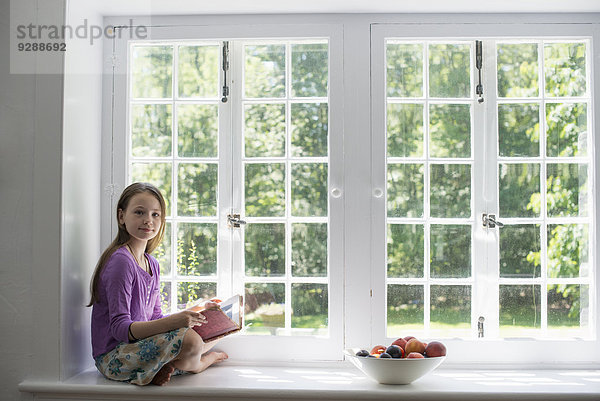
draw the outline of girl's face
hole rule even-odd
[[[119,208],[118,215],[120,224],[124,224],[127,231],[131,236],[133,240],[145,241],[146,242],[155,237],[158,233],[161,227],[161,211],[160,204],[153,194],[146,192],[142,192],[133,196],[130,200],[125,210]]]

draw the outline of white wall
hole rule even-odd
[[[0,397],[4,400],[28,399],[30,395],[21,395],[17,389],[18,383],[30,376],[49,378],[58,378],[59,354],[59,334],[56,322],[60,319],[58,288],[60,280],[60,218],[62,107],[62,75],[23,75],[10,73],[10,1],[1,1],[0,6],[0,118],[0,320],[2,326],[0,348],[2,359],[0,366]],[[17,6],[30,23],[63,25],[64,21],[64,0],[22,1]],[[62,57],[51,57],[51,61],[58,70],[62,69]],[[37,56],[33,63],[36,69],[48,61]]]
[[[100,218],[101,188],[100,184],[101,150],[102,72],[102,38],[90,43],[88,39],[75,39],[66,41],[68,50],[65,56],[63,131],[62,222],[61,329],[61,378],[68,378],[81,371],[82,367],[92,366],[90,336],[90,308],[83,308],[89,301],[89,281],[100,253]],[[89,26],[103,26],[102,17],[87,7],[88,2],[69,2],[66,19],[69,26],[82,26],[85,20]]]

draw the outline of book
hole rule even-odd
[[[191,309],[201,312],[206,318],[207,322],[201,325],[197,325],[192,328],[202,337],[204,342],[208,342],[213,341],[237,332],[241,330],[243,325],[243,309],[242,302],[243,300],[241,295],[235,295],[211,308],[206,308],[202,306],[195,307]]]

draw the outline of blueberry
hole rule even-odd
[[[356,356],[364,357],[369,356],[369,352],[363,349],[363,350],[358,351],[356,354]]]
[[[392,357],[389,353],[385,352],[381,354],[380,354],[379,358],[381,359],[386,358],[392,358]]]

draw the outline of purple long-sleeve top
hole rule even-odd
[[[94,358],[112,350],[121,342],[129,343],[128,330],[130,324],[136,321],[146,321],[155,320],[163,317],[161,309],[159,274],[160,272],[159,265],[156,259],[150,255],[144,254],[148,259],[152,276],[138,266],[133,256],[124,246],[114,252],[108,259],[101,273],[98,288],[99,299],[93,306],[91,323],[92,349]]]

